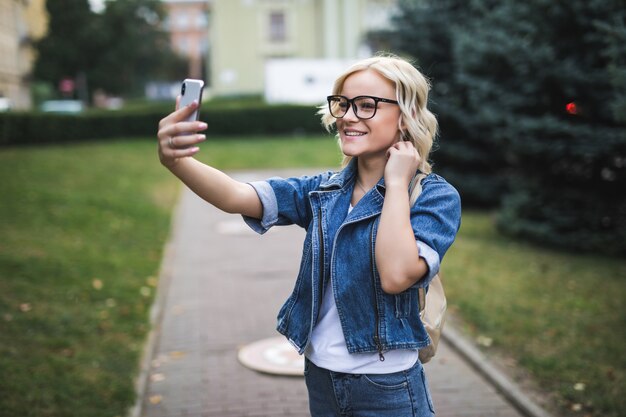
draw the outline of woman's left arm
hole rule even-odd
[[[387,162],[384,175],[386,192],[376,239],[375,252],[375,257],[383,291],[390,294],[397,294],[411,287],[427,274],[429,269],[426,262],[420,255],[410,220],[410,208],[408,186],[416,171],[421,157],[411,143],[399,142],[389,149]]]

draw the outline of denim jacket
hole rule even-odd
[[[458,192],[441,177],[431,173],[422,182],[423,191],[411,209],[411,222],[419,251],[429,266],[429,274],[412,287],[397,295],[385,293],[382,289],[375,261],[375,242],[385,191],[384,178],[361,199],[351,212],[347,214],[356,177],[356,160],[338,173],[327,172],[315,176],[285,179],[272,177],[266,181],[252,183],[263,205],[263,216],[260,220],[244,217],[247,224],[258,233],[265,233],[271,226],[296,224],[306,229],[300,268],[293,291],[278,313],[277,330],[288,338],[301,354],[305,351],[313,328],[316,323],[327,280],[331,280],[341,324],[349,353],[381,353],[393,349],[420,349],[431,343],[419,317],[418,287],[426,287],[438,271],[440,262],[453,241],[460,226],[461,209]]]

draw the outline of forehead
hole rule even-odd
[[[350,98],[361,95],[368,95],[386,98],[395,98],[395,87],[394,83],[381,75],[377,72],[371,69],[366,69],[354,73],[347,77],[344,82],[341,90],[341,94]]]

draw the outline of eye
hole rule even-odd
[[[362,99],[364,100],[359,100],[357,104],[359,109],[365,111],[372,111],[376,108],[376,104],[373,100],[367,99]]]

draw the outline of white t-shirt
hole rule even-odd
[[[305,352],[305,356],[317,366],[326,369],[337,372],[357,374],[380,374],[397,372],[411,368],[418,359],[418,349],[392,350],[383,353],[386,360],[381,361],[378,353],[362,353],[352,354],[348,352],[336,305],[331,283],[329,279],[325,289],[317,323],[312,332],[310,342]],[[351,205],[348,212],[353,209]]]

